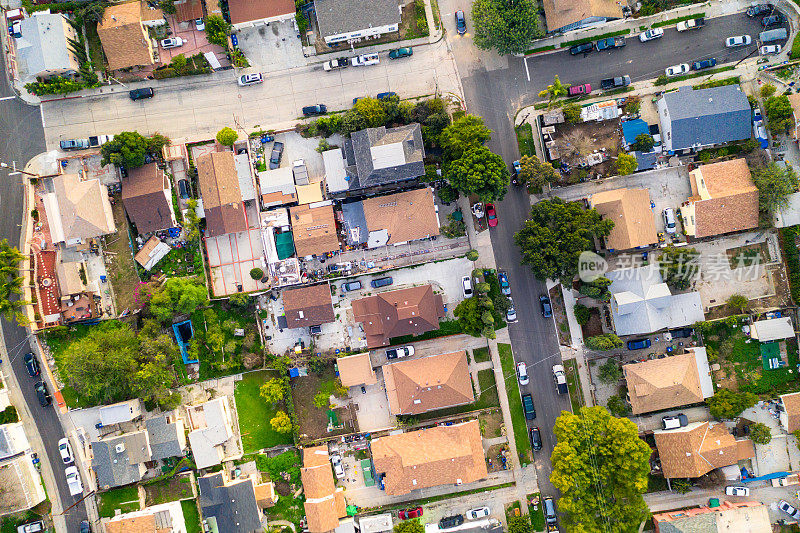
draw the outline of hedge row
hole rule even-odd
[[[782,247],[787,266],[790,288],[792,299],[795,303],[800,302],[800,253],[796,244],[795,240],[800,232],[800,226],[795,225],[790,227],[782,228],[779,234]]]

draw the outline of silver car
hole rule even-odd
[[[661,28],[652,28],[654,29],[649,29],[645,31],[640,34],[639,38],[641,42],[645,42],[657,39],[663,37],[665,31]]]
[[[726,47],[732,48],[750,45],[752,41],[751,36],[747,35],[738,36],[730,37],[726,39]]]
[[[243,75],[238,78],[238,86],[246,86],[251,85],[258,84],[263,82],[263,78],[261,73],[252,73]]]

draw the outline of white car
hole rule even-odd
[[[79,472],[76,466],[70,466],[65,469],[65,473],[67,482],[69,489],[71,495],[76,496],[82,494],[83,490],[82,482],[80,476]]]
[[[366,54],[355,57],[350,60],[352,66],[362,66],[375,65],[380,63],[378,52],[371,54]]]
[[[462,283],[463,293],[465,298],[469,298],[473,296],[472,282],[470,276],[464,276],[462,279]]]
[[[161,40],[161,47],[164,49],[168,49],[180,47],[186,42],[180,37],[171,37],[173,38],[168,38]]]
[[[664,225],[666,233],[672,234],[676,233],[676,222],[674,210],[671,208],[666,208],[663,212]]]
[[[466,512],[466,517],[470,520],[474,520],[482,518],[489,516],[490,512],[489,507],[480,507],[482,508],[471,509]]]
[[[667,68],[665,71],[667,77],[679,76],[687,73],[691,70],[688,64],[684,63],[684,64],[675,65]]]
[[[661,28],[652,28],[654,29],[649,29],[645,31],[640,34],[639,38],[641,42],[645,42],[657,39],[663,37],[665,31]]]
[[[751,37],[748,35],[741,35],[727,38],[725,42],[726,47],[732,48],[750,45],[752,41]]]
[[[750,491],[748,487],[740,486],[728,486],[725,490],[725,495],[736,496],[750,496]]]
[[[527,368],[525,362],[519,362],[517,365],[518,378],[521,385],[527,385],[529,382],[529,377],[527,373]]]
[[[780,510],[791,516],[796,519],[800,519],[800,511],[794,507],[784,500],[780,500],[778,506],[779,510]]]
[[[199,18],[195,20],[195,26],[197,31],[204,31],[205,29],[205,23],[203,18]]]
[[[73,462],[74,460],[73,452],[70,444],[67,438],[62,438],[58,443],[58,449],[64,464],[68,464]]]
[[[510,323],[518,321],[517,320],[517,315],[512,298],[508,298],[510,305],[506,313],[506,321]]]
[[[760,47],[760,55],[771,55],[780,53],[782,49],[781,45],[764,45]]]
[[[263,77],[261,73],[252,73],[243,75],[238,78],[238,86],[246,86],[250,85],[259,84],[263,82]]]

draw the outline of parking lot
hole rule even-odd
[[[253,70],[265,73],[306,66],[308,62],[305,56],[295,20],[291,19],[264,24],[260,24],[253,27],[237,30],[235,34],[238,40],[238,46],[248,60]]]

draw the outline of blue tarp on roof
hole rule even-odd
[[[641,119],[636,119],[628,121],[622,123],[622,127],[625,143],[628,145],[634,144],[637,136],[641,134],[650,134],[649,127],[645,121]]]

